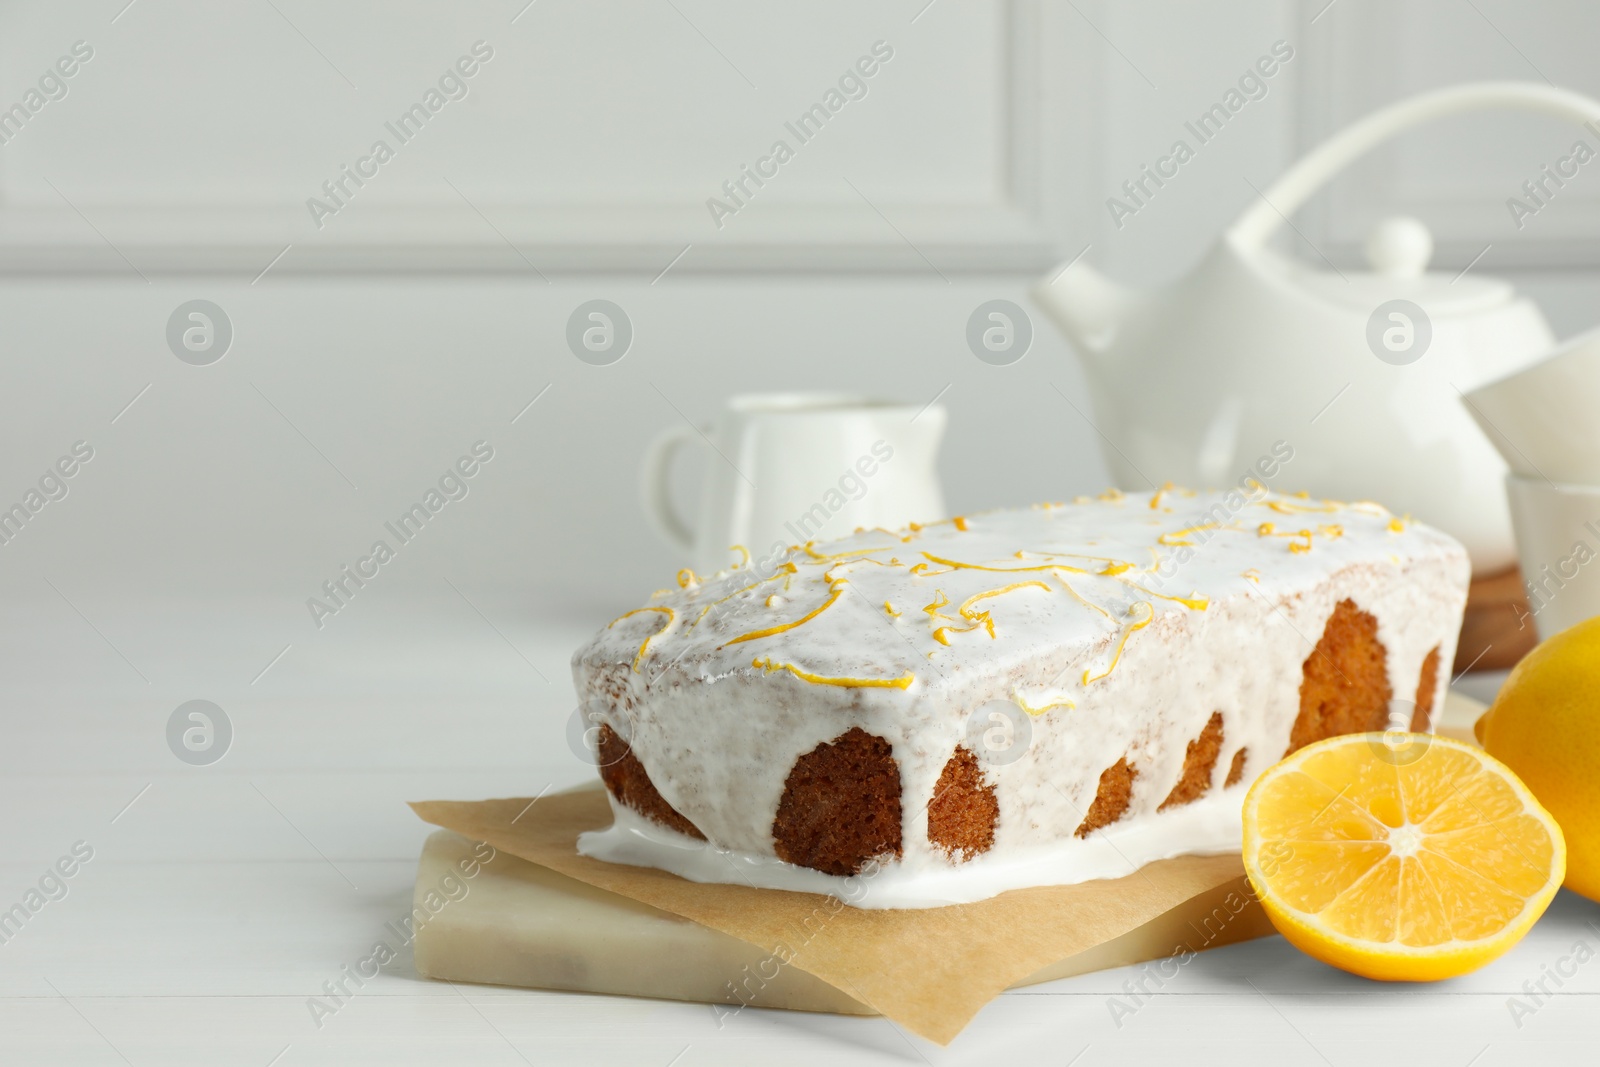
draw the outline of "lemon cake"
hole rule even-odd
[[[680,571],[677,584],[611,622],[572,658],[583,713],[598,726],[596,758],[616,816],[612,828],[582,836],[579,851],[607,861],[667,869],[689,879],[831,893],[858,907],[927,907],[982,899],[1013,888],[1118,876],[1159,857],[1239,849],[1242,795],[1253,778],[1290,752],[1324,737],[1396,726],[1424,729],[1442,700],[1471,572],[1465,549],[1446,535],[1368,502],[1347,503],[1271,493],[1257,485],[1247,490],[1102,495],[800,545],[760,563],[743,558],[714,577]]]

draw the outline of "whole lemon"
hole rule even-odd
[[[1479,741],[1488,752],[1511,768],[1558,821],[1569,849],[1565,887],[1600,902],[1600,616],[1560,632],[1539,645],[1514,668],[1493,703],[1474,728]]]

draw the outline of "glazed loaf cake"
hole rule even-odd
[[[1470,575],[1465,550],[1447,536],[1376,506],[1257,492],[1199,493],[1170,489],[992,512],[794,547],[761,570],[748,562],[705,579],[690,572],[605,628],[573,656],[575,686],[599,728],[599,765],[618,823],[580,846],[603,859],[669,868],[690,878],[816,890],[867,870],[880,906],[918,906],[979,898],[1019,885],[1106,876],[1166,855],[1237,848],[1240,799],[1252,777],[1294,749],[1329,735],[1402,725],[1424,730],[1442,700]]]

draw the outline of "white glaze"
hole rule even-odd
[[[917,909],[980,901],[1012,889],[1127,876],[1150,862],[1181,855],[1237,853],[1241,847],[1241,807],[1248,784],[1243,782],[1212,797],[1162,813],[1127,817],[1082,840],[1076,838],[1006,854],[996,849],[954,866],[940,852],[883,864],[869,864],[858,876],[840,877],[786,863],[771,855],[725,850],[677,832],[639,814],[612,799],[613,826],[579,835],[578,852],[607,862],[664,869],[694,882],[746,884],[756,887],[833,895],[861,909]]]
[[[900,908],[983,897],[1018,884],[1063,883],[1127,872],[1094,859],[1098,844],[1072,838],[1092,802],[1101,772],[1124,756],[1138,769],[1130,805],[1112,837],[1137,842],[1134,864],[1181,851],[1213,851],[1237,846],[1238,799],[1220,787],[1237,749],[1247,746],[1246,783],[1284,754],[1297,707],[1302,668],[1336,603],[1347,598],[1377,618],[1396,700],[1392,717],[1407,720],[1423,659],[1437,646],[1443,665],[1452,661],[1469,572],[1465,551],[1449,537],[1368,503],[1338,504],[1269,494],[1167,492],[980,514],[911,531],[867,531],[833,543],[794,548],[773,568],[795,567],[768,580],[744,567],[658,594],[646,610],[617,620],[573,657],[578,694],[629,742],[662,797],[749,872],[788,868],[803,882],[840,886],[846,880],[776,864],[771,825],[795,759],[856,726],[889,741],[901,775],[903,858],[872,880]],[[959,865],[926,840],[926,805],[957,744],[969,744],[968,714],[991,700],[1019,700],[1031,707],[1062,702],[1029,718],[1033,741],[1015,762],[984,767],[1001,807],[993,849]],[[1216,710],[1223,714],[1224,739],[1209,794],[1195,803],[1155,814],[1181,773],[1186,747]],[[622,831],[587,839],[584,848],[710,880],[739,881],[725,858],[689,868],[680,849]],[[979,602],[995,625],[934,640],[936,627],[965,627],[955,608],[975,594],[1018,581],[1045,582]],[[907,688],[846,688],[751,666],[757,657],[830,678],[913,679]],[[1120,574],[949,570],[924,555],[1006,569],[1058,565],[1103,571],[1111,559],[1136,565]],[[828,600],[832,588],[840,596],[806,625],[734,644],[741,635],[798,620]],[[1260,524],[1312,532],[1309,552],[1288,550],[1305,539],[1265,535]],[[939,620],[923,611],[941,590],[951,603]],[[1205,598],[1205,610],[1150,595]],[[1177,531],[1220,519],[1223,528],[1181,535]],[[1121,660],[1105,673],[1126,634]],[[1442,706],[1442,671],[1433,706]]]

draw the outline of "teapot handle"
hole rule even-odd
[[[1289,168],[1235,221],[1227,236],[1237,247],[1257,248],[1316,191],[1347,164],[1394,135],[1426,121],[1476,109],[1509,108],[1539,111],[1570,119],[1579,124],[1600,124],[1600,101],[1579,93],[1532,82],[1486,82],[1466,84],[1420,94],[1373,112],[1328,139]]]

